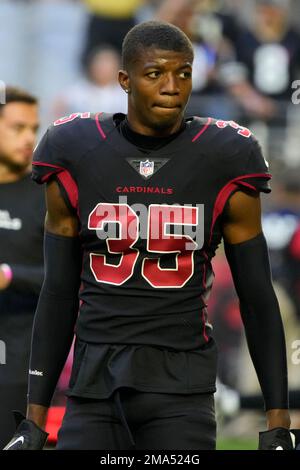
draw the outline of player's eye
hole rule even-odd
[[[188,71],[184,71],[180,73],[180,78],[188,79],[192,77],[192,72]]]
[[[150,72],[146,75],[150,78],[158,78],[160,74],[160,72],[158,71],[153,71],[151,72]]]

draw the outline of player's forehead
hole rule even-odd
[[[140,68],[146,68],[157,65],[160,66],[173,66],[184,67],[182,66],[192,67],[193,59],[189,51],[183,51],[167,50],[151,46],[152,47],[139,49],[138,48],[135,63]]]

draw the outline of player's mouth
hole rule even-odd
[[[177,104],[171,105],[158,104],[154,104],[153,107],[155,108],[164,109],[168,110],[181,109],[181,105]]]

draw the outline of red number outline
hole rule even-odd
[[[105,254],[94,253],[90,253],[90,268],[97,282],[116,285],[123,285],[133,274],[139,253],[139,249],[132,248],[139,238],[138,227],[138,216],[128,204],[120,204],[98,203],[90,214],[88,221],[88,228],[91,230],[103,230],[104,224],[111,223],[118,224],[120,227],[120,238],[111,238],[113,237],[106,238],[106,244],[108,253],[121,255],[118,265],[107,263]],[[123,229],[121,220],[105,219],[96,227],[92,226],[91,221],[94,214],[101,205],[104,208],[108,206],[110,207],[127,207],[127,208],[136,221],[135,239],[127,247],[132,252],[136,252],[131,263],[131,269],[129,275],[121,281],[106,280],[100,279],[94,268],[98,260],[103,260],[103,265],[109,268],[113,271],[118,269],[124,262],[125,256],[123,251],[113,251],[110,247],[110,242],[117,241],[124,241],[124,238],[121,238]],[[134,253],[130,253],[128,256],[132,255]],[[101,274],[103,277],[103,270]]]
[[[175,254],[176,268],[160,268],[160,257],[154,258],[145,257],[143,260],[141,270],[142,277],[154,288],[182,288],[190,279],[194,273],[194,251],[199,248],[198,244],[188,235],[181,235],[168,233],[168,227],[176,225],[187,226],[198,226],[199,220],[199,208],[191,206],[170,205],[164,204],[150,204],[148,210],[147,245],[147,252],[151,253],[166,254]],[[119,224],[120,228],[119,238],[107,237],[106,240],[107,253],[122,255],[118,265],[107,263],[105,254],[94,253],[90,253],[90,268],[97,282],[115,285],[123,285],[132,276],[139,256],[139,250],[133,247],[139,237],[139,219],[136,213],[128,204],[98,203],[90,213],[88,221],[88,228],[91,230],[103,230],[105,224],[112,223]],[[132,217],[134,237],[129,238],[128,231],[129,224],[125,225],[116,216],[116,208],[126,208]],[[178,248],[161,250],[154,246],[158,243],[162,245],[174,245],[176,248],[176,240],[178,245],[185,243],[191,243],[193,248],[186,250]],[[118,251],[112,249],[110,244],[116,241],[125,242],[125,248],[131,252],[124,254],[124,250]],[[114,216],[106,218],[96,212],[100,208],[109,212],[112,208],[115,212]],[[126,264],[130,266],[129,272],[125,277],[121,275],[117,271],[125,261],[125,272],[126,270]],[[159,238],[152,238],[152,226],[153,220],[159,228]],[[174,220],[163,219],[162,208],[168,208],[168,216],[173,212]],[[159,278],[160,273],[162,274],[161,279],[168,278],[165,274],[170,275],[170,282],[160,281],[155,283],[154,279],[155,275]],[[112,277],[120,278],[118,280],[114,279],[103,279],[105,276],[105,266]],[[177,218],[175,213],[176,209],[180,209],[182,215]],[[122,239],[123,229],[126,231],[127,237]],[[98,221],[92,221],[93,217],[100,218]],[[186,218],[191,219],[185,223]],[[162,230],[164,236],[160,236]],[[126,263],[124,257],[127,256]],[[177,276],[172,275],[177,272]],[[101,270],[97,264],[100,264]]]
[[[181,225],[198,226],[198,207],[189,207],[176,205],[158,204],[150,204],[148,212],[148,225],[147,248],[147,252],[160,253],[176,253],[175,262],[176,260],[176,268],[160,268],[160,256],[158,259],[148,258],[143,258],[141,273],[145,280],[154,288],[182,288],[194,274],[194,251],[198,248],[198,244],[188,235],[174,235],[167,232],[167,227],[171,225]],[[153,221],[153,213],[156,208],[160,209],[165,207],[171,210],[176,208],[185,210],[189,209],[196,214],[196,223],[171,223],[167,220],[162,222],[163,226],[163,235],[171,237],[168,241],[181,240],[185,239],[194,245],[194,249],[184,252],[180,250],[152,250],[150,247],[153,241],[150,236],[151,226],[151,217]],[[190,260],[191,271],[188,277],[185,278],[184,282],[180,283],[177,285],[162,285],[154,284],[146,273],[147,268],[146,264],[151,265],[157,264],[155,268],[164,273],[177,272],[179,275],[179,256],[188,256]]]

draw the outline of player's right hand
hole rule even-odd
[[[13,437],[3,450],[42,450],[47,440],[48,434],[44,431],[32,421],[25,418],[21,412],[13,411],[16,423],[17,428],[15,433]]]
[[[293,450],[295,447],[295,438],[294,434],[285,428],[279,427],[268,431],[260,432],[259,435],[259,443],[258,450]]]

